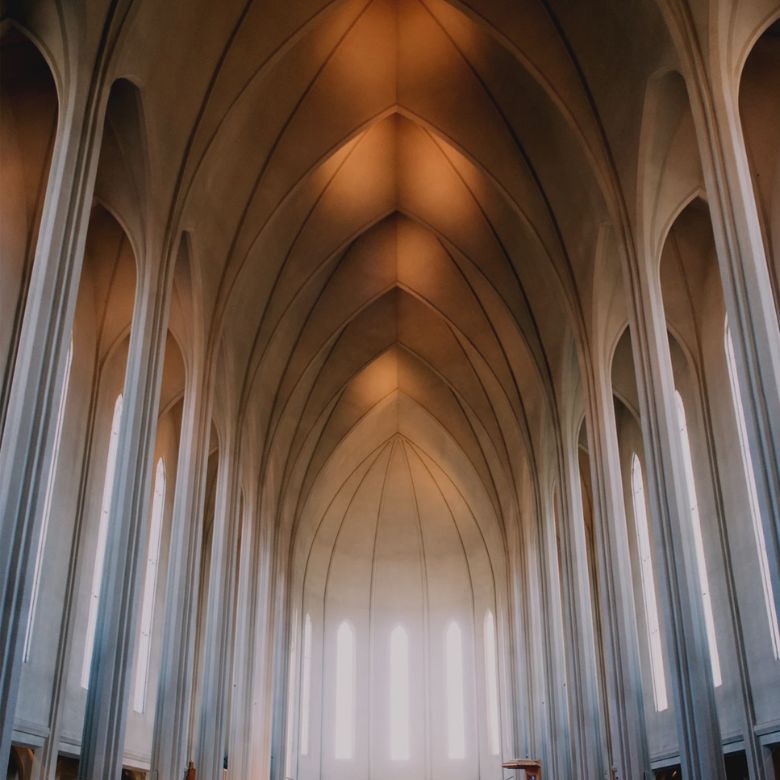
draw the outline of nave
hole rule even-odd
[[[778,0],[245,0],[6,0],[0,7],[0,750],[9,780],[233,780],[508,780],[511,759],[538,759],[545,780],[776,780],[780,771],[780,9]]]

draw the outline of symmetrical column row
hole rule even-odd
[[[636,381],[636,412],[641,423],[654,556],[661,575],[657,579],[665,653],[670,673],[670,699],[677,725],[679,759],[686,777],[725,777],[723,740],[711,670],[707,628],[690,517],[691,500],[680,436],[667,323],[655,259],[627,243],[623,266]],[[738,389],[744,410],[775,611],[780,611],[777,481],[779,476],[777,423],[780,418],[780,336],[764,244],[735,97],[719,74],[704,74],[699,62],[689,62],[686,77],[690,91],[724,301],[736,359]],[[610,366],[586,364],[586,419],[593,491],[599,612],[604,632],[598,650],[605,658],[607,701],[603,702],[609,767],[620,777],[650,776],[635,600],[626,523]],[[756,731],[757,724],[744,646],[743,619],[736,601],[733,567],[726,524],[720,508],[717,523],[728,598],[727,622],[737,639],[737,671],[743,742],[751,777],[765,777],[767,770]],[[572,573],[581,590],[588,588],[585,570],[576,570],[576,556],[583,551],[582,540],[563,544],[566,571],[560,585],[570,593]],[[579,498],[569,489],[571,506],[564,506],[563,524],[577,525]],[[569,707],[577,727],[584,727],[580,700]],[[589,641],[573,648],[586,663]],[[597,703],[597,693],[578,690],[576,695]],[[709,432],[709,452],[717,450]],[[585,605],[569,607],[584,613]]]
[[[93,197],[101,153],[102,129],[112,90],[102,82],[98,65],[94,82],[71,89],[55,139],[37,243],[11,377],[0,451],[0,514],[3,518],[0,569],[0,661],[0,759],[5,763],[10,752],[22,670],[24,637],[31,596],[58,409],[76,317],[88,235],[92,227]],[[165,597],[166,615],[152,767],[159,777],[179,777],[191,758],[217,776],[224,762],[230,693],[229,658],[234,621],[231,610],[232,574],[237,565],[238,506],[232,442],[221,448],[219,488],[206,593],[199,593],[206,471],[213,436],[211,417],[213,387],[201,355],[188,366],[170,542]],[[155,240],[150,230],[145,244],[134,243],[138,289],[133,307],[112,484],[102,571],[81,748],[80,773],[84,778],[121,776],[144,583],[151,487],[170,307],[178,241]],[[85,486],[91,478],[84,469],[77,492],[77,517],[72,536],[48,730],[35,763],[36,776],[54,778],[66,714],[65,700],[71,662],[82,545],[85,541]],[[92,458],[100,379],[100,365],[91,388],[84,464]],[[200,603],[207,614],[206,631],[198,638],[196,629]],[[198,641],[204,664],[199,681],[195,664]],[[192,717],[193,691],[199,690],[201,711]],[[200,743],[193,745],[193,724],[202,721]],[[222,713],[218,729],[213,728],[213,713]]]

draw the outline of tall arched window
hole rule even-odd
[[[485,614],[483,627],[484,639],[485,677],[485,692],[487,723],[487,731],[489,750],[492,755],[498,755],[500,751],[498,686],[497,663],[496,628],[494,613],[489,609]]]
[[[689,514],[692,526],[694,541],[694,547],[708,643],[714,686],[719,687],[722,682],[709,583],[704,552],[703,540],[695,484],[686,416],[681,394],[676,391],[675,395],[679,429],[690,510]]]
[[[336,646],[336,677],[335,700],[334,741],[334,754],[336,759],[352,759],[354,754],[356,693],[356,648],[354,628],[344,620],[338,627]]]
[[[634,453],[631,460],[632,503],[635,523],[646,627],[647,631],[655,711],[665,711],[668,705],[666,684],[661,642],[656,590],[651,550],[642,467],[638,455]]]
[[[309,731],[310,713],[311,681],[312,639],[312,624],[310,615],[306,613],[304,622],[301,695],[300,749],[301,754],[307,756],[309,752]]]
[[[42,524],[36,554],[33,577],[33,584],[24,641],[23,662],[28,662],[30,657],[34,622],[37,606],[45,545],[51,513],[53,494],[56,477],[64,415],[68,390],[73,349],[73,344],[71,340],[66,357],[66,362],[63,383],[59,397],[52,456],[47,476],[42,516]]]
[[[159,564],[159,557],[164,509],[166,482],[164,460],[160,458],[156,466],[146,569],[142,606],[140,639],[136,663],[133,707],[136,712],[143,712],[145,704],[151,648],[151,639],[154,611],[156,587]]]
[[[763,528],[761,520],[754,471],[748,442],[745,415],[738,379],[733,344],[727,319],[725,325],[725,349],[729,376],[737,426],[739,443],[749,502],[749,509],[756,542],[764,600],[774,658],[780,660],[780,631],[771,580]]]
[[[445,652],[447,715],[448,755],[450,759],[465,759],[465,713],[464,690],[464,671],[462,637],[461,630],[456,622],[452,621],[447,628],[445,638]]]
[[[96,625],[105,555],[109,515],[115,474],[119,432],[121,421],[123,397],[120,393],[115,402],[106,464],[96,548],[91,589],[88,620],[81,677],[81,688],[88,688],[91,662],[94,645]]]
[[[392,630],[390,638],[389,671],[389,715],[390,731],[389,735],[390,751],[390,758],[394,760],[408,760],[410,756],[410,681],[409,658],[409,641],[407,631],[399,625]]]

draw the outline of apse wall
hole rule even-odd
[[[395,433],[368,453],[353,469],[323,469],[302,513],[294,551],[290,683],[288,693],[287,778],[469,778],[500,773],[501,748],[511,751],[512,736],[501,692],[507,689],[504,566],[493,567],[490,536],[497,542],[496,517],[487,499],[473,506],[439,461],[402,433]],[[340,471],[347,475],[337,482],[332,479]]]

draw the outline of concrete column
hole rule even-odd
[[[717,464],[717,444],[712,422],[712,412],[708,389],[705,384],[702,388],[702,416],[704,424],[700,435],[706,442],[706,451],[709,455],[705,474],[713,481],[714,519],[718,534],[723,567],[723,574],[731,625],[734,637],[736,668],[739,678],[739,689],[741,696],[741,708],[743,717],[744,743],[747,763],[752,780],[765,780],[769,775],[761,760],[762,750],[755,728],[757,722],[751,684],[746,638],[741,619],[732,551],[732,541],[729,537],[729,525],[726,515]],[[728,383],[724,355],[722,357],[724,388]]]
[[[663,574],[659,579],[667,657],[670,666],[682,768],[686,778],[726,778],[698,577],[690,515],[690,507],[677,420],[669,345],[660,287],[655,276],[655,264],[642,259],[633,274],[626,268],[632,319],[631,331],[646,461],[656,559]]]
[[[224,643],[224,657],[221,699],[224,711],[224,720],[222,741],[223,749],[229,760],[229,767],[233,767],[233,761],[230,757],[235,742],[234,735],[236,728],[240,729],[242,724],[234,719],[235,708],[240,699],[236,686],[242,657],[245,651],[245,639],[239,639],[240,635],[245,636],[243,623],[239,623],[241,608],[240,600],[245,589],[245,578],[242,566],[244,557],[243,546],[244,515],[242,494],[237,481],[233,514],[234,518],[230,544],[229,588],[226,597],[226,611],[227,621]]]
[[[238,591],[235,621],[235,637],[233,650],[231,703],[228,737],[229,772],[232,777],[246,777],[245,748],[252,738],[245,715],[248,697],[251,654],[249,647],[250,631],[250,612],[256,596],[251,589],[251,553],[254,536],[253,519],[254,515],[245,495],[240,522],[242,526],[240,552],[238,563]]]
[[[679,0],[663,0],[660,4],[677,47],[686,81],[697,137],[725,301],[733,343],[768,557],[776,608],[780,613],[780,333],[765,249],[739,113],[737,86],[731,62],[718,47],[710,48],[708,62],[704,62],[698,37],[691,16]]]
[[[572,441],[569,446],[563,448],[563,457],[560,502],[560,535],[562,550],[562,585],[565,616],[569,625],[567,643],[570,649],[568,654],[569,670],[570,717],[574,718],[573,728],[577,748],[575,752],[579,774],[584,777],[603,777],[607,771],[605,741],[603,729],[603,713],[599,704],[598,673],[592,615],[594,607],[591,591],[578,465],[576,458],[576,441]]]
[[[247,520],[252,523],[253,544],[247,564],[254,601],[249,604],[247,687],[244,732],[244,757],[246,777],[258,776],[276,778],[284,777],[285,754],[281,736],[284,731],[284,724],[279,722],[277,715],[286,705],[284,694],[286,679],[279,678],[287,673],[286,657],[282,657],[286,644],[284,640],[285,629],[288,575],[287,543],[290,537],[270,523],[261,523],[258,518],[275,516],[273,510],[267,507]]]
[[[65,362],[74,317],[99,151],[102,120],[96,86],[90,95],[70,94],[60,109],[60,123],[56,137],[34,261],[0,451],[0,665],[0,763],[8,760],[22,664],[24,625],[31,595],[35,551],[39,540],[46,476],[51,458],[58,400],[64,378]]]
[[[533,740],[531,732],[532,722],[530,702],[531,698],[531,671],[529,661],[529,638],[526,627],[529,623],[527,594],[528,589],[527,568],[521,564],[522,552],[526,547],[519,518],[516,514],[506,523],[507,549],[507,631],[505,641],[509,657],[506,662],[507,668],[512,670],[506,677],[514,683],[508,688],[503,710],[505,722],[502,733],[502,744],[503,756],[529,756]]]
[[[186,392],[171,535],[171,552],[165,593],[166,615],[151,765],[153,778],[174,778],[182,776],[188,759],[186,754],[191,710],[202,547],[203,518],[211,425],[211,391],[202,366],[194,365]]]
[[[235,566],[236,536],[238,528],[238,497],[235,441],[228,441],[220,451],[221,461],[219,465],[218,484],[212,539],[205,635],[203,692],[200,713],[196,713],[199,725],[197,740],[197,767],[199,776],[209,780],[220,780],[225,749],[228,708],[227,684],[229,680],[230,656],[229,643],[232,623],[231,582]]]
[[[55,780],[67,693],[73,635],[77,614],[78,584],[82,547],[86,526],[84,514],[92,447],[94,438],[100,376],[96,370],[93,380],[90,399],[86,441],[84,446],[76,515],[70,550],[62,616],[60,625],[59,644],[54,670],[49,726],[49,732],[46,738],[33,774],[34,779]]]
[[[260,508],[254,521],[255,541],[252,552],[252,590],[256,599],[252,609],[250,689],[246,720],[252,739],[246,750],[246,777],[269,777],[271,766],[271,730],[273,714],[271,704],[273,693],[273,684],[271,671],[273,662],[273,641],[268,628],[274,622],[274,594],[276,579],[274,548],[275,532],[271,524],[263,521],[262,498],[258,502]]]
[[[167,272],[171,264],[163,261],[140,264],[144,270],[133,317],[118,448],[116,473],[111,503],[105,560],[83,733],[79,776],[85,780],[117,778],[121,775],[130,686],[136,642],[147,535],[151,474],[166,337],[172,274]]]
[[[712,112],[694,111],[717,254],[737,369],[769,563],[776,609],[780,614],[780,336],[767,259],[738,109],[737,99],[720,80],[715,79]]]
[[[553,497],[540,495],[541,510],[537,514],[537,550],[539,573],[538,590],[546,671],[549,727],[548,739],[553,762],[551,775],[568,777],[574,775],[572,738],[568,707],[567,674],[567,659],[571,652],[565,641],[563,607],[561,600],[561,579],[559,573]]]
[[[288,529],[277,531],[276,538],[277,542],[275,552],[277,574],[275,590],[274,621],[272,625],[273,641],[273,682],[272,703],[274,716],[271,726],[271,779],[276,780],[286,780],[287,741],[294,735],[287,734],[287,721],[286,712],[289,701],[288,686],[290,678],[288,661],[292,629],[290,623],[292,618],[291,601],[291,580],[289,568],[290,557],[289,551],[293,542],[291,534],[287,533]],[[279,713],[285,713],[285,717],[279,717]]]
[[[510,663],[514,668],[514,684],[512,688],[511,721],[510,732],[505,731],[504,736],[507,746],[504,756],[529,756],[533,742],[531,706],[531,694],[532,684],[529,646],[530,638],[526,628],[530,623],[527,593],[528,589],[528,570],[522,563],[522,552],[526,547],[524,531],[519,516],[515,516],[507,524],[507,540],[508,560],[507,573],[509,616],[509,624],[507,644],[511,649],[512,658]]]
[[[527,571],[527,589],[525,595],[527,603],[527,622],[523,628],[530,638],[528,653],[531,689],[530,693],[529,712],[532,736],[530,745],[531,755],[540,757],[548,773],[557,776],[562,769],[561,740],[567,741],[564,732],[569,723],[560,724],[559,705],[560,697],[556,688],[556,677],[553,660],[553,641],[550,624],[554,621],[550,607],[549,592],[549,568],[546,564],[546,552],[550,546],[546,537],[546,531],[551,524],[546,522],[543,516],[544,509],[540,497],[540,488],[534,477],[523,482],[528,492],[522,504],[525,546],[521,552],[522,556],[521,566]],[[536,475],[536,464],[529,462],[528,469]]]
[[[597,370],[590,384],[587,425],[594,507],[594,529],[597,575],[600,584],[598,608],[603,619],[608,699],[606,705],[612,749],[611,760],[621,779],[651,777],[645,727],[641,671],[626,519],[621,480],[613,399],[606,369],[602,369],[601,376]]]

